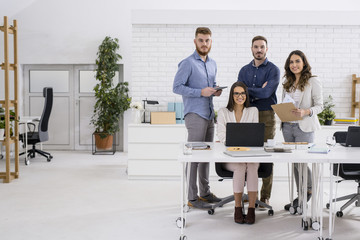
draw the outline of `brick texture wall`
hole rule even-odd
[[[217,84],[223,86],[230,86],[236,80],[240,68],[252,60],[252,55],[250,50],[252,38],[257,35],[264,35],[268,40],[268,58],[280,68],[282,77],[284,73],[284,64],[288,55],[292,50],[299,49],[305,53],[312,67],[312,73],[318,76],[322,82],[324,99],[331,94],[335,101],[335,111],[338,117],[345,117],[350,116],[351,88],[351,74],[360,75],[360,26],[310,26],[270,25],[266,26],[254,25],[208,25],[213,33],[213,43],[210,55],[217,63],[218,67]],[[132,78],[130,84],[131,94],[134,101],[140,101],[146,98],[159,101],[160,105],[146,106],[150,110],[166,111],[168,102],[182,101],[181,96],[172,93],[172,86],[178,63],[183,59],[192,54],[195,48],[193,42],[195,29],[199,25],[152,25],[133,25],[132,32]],[[214,98],[215,110],[226,105],[228,97],[228,89],[225,89],[221,97]],[[282,89],[281,84],[276,92],[279,100]]]

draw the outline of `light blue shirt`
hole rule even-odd
[[[177,94],[182,95],[184,106],[184,116],[189,113],[196,113],[201,117],[205,119],[210,120],[214,119],[215,114],[213,108],[213,96],[207,97],[201,96],[201,89],[208,87],[215,87],[216,83],[215,78],[216,78],[217,68],[216,62],[208,56],[205,62],[200,57],[196,50],[195,50],[193,54],[181,61],[178,65],[178,70],[175,76],[173,86],[173,92]]]

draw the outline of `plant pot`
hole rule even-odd
[[[95,140],[96,148],[99,150],[110,150],[112,149],[113,141],[113,135],[111,135],[104,133],[95,133]],[[104,138],[101,138],[100,134],[101,135],[108,135]]]
[[[0,140],[4,140],[4,137],[5,129],[0,129]]]
[[[324,123],[324,125],[332,125],[332,120],[325,120]]]

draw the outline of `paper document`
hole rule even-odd
[[[290,103],[284,103],[272,105],[271,106],[275,112],[279,117],[282,122],[287,122],[300,120],[303,118],[295,116],[291,111],[295,109],[297,109],[293,103],[289,102]]]
[[[201,142],[194,142],[192,143],[187,143],[186,146],[191,147],[192,147],[193,150],[201,150],[210,149],[210,146],[208,144]]]

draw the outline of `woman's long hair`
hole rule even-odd
[[[295,86],[294,86],[296,79],[295,74],[291,72],[290,67],[290,59],[292,55],[296,55],[300,57],[302,60],[304,65],[301,74],[297,87],[298,88],[302,91],[304,91],[304,89],[308,81],[311,77],[314,77],[311,72],[311,67],[305,55],[302,51],[298,50],[293,50],[289,55],[286,61],[284,66],[285,70],[284,78],[286,79],[284,83],[283,84],[283,88],[288,92],[295,90]]]
[[[234,110],[235,102],[233,96],[234,89],[237,87],[242,87],[244,90],[246,94],[246,99],[244,103],[244,107],[248,107],[250,106],[250,102],[249,98],[248,89],[246,85],[242,82],[235,82],[232,86],[230,90],[229,98],[228,103],[226,108],[231,112]]]

